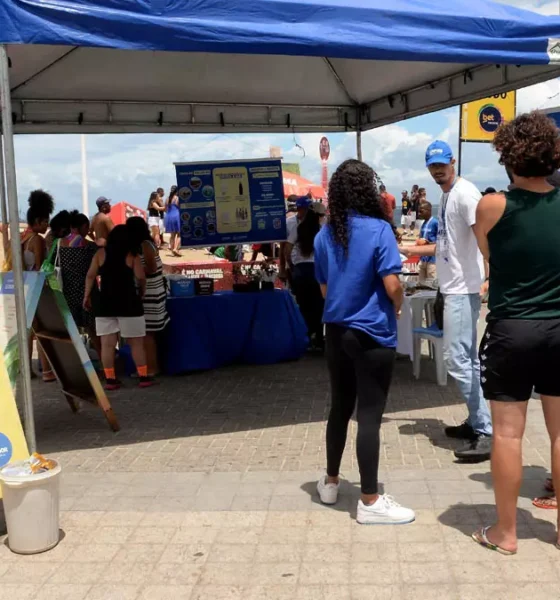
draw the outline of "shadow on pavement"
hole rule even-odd
[[[399,426],[399,433],[402,435],[416,436],[417,435],[423,435],[430,441],[433,446],[451,451],[461,446],[465,445],[466,441],[462,440],[455,440],[447,437],[444,430],[446,426],[451,425],[451,423],[445,423],[439,419],[428,418],[412,419],[407,419],[399,418],[400,422],[409,420],[410,422]]]
[[[544,488],[545,479],[551,475],[547,469],[540,465],[523,466],[523,479],[520,491],[520,497],[532,500],[537,497],[542,496],[549,495]],[[484,473],[473,473],[468,477],[474,481],[479,482],[484,484],[489,491],[493,489],[491,473],[486,472]]]
[[[320,357],[306,357],[298,362],[264,366],[238,365],[207,372],[177,377],[162,377],[157,387],[139,391],[134,380],[128,378],[120,391],[107,394],[121,426],[121,431],[115,434],[109,430],[102,413],[97,407],[85,405],[74,416],[56,386],[47,386],[40,381],[33,382],[36,428],[39,447],[43,453],[122,446],[183,438],[261,430],[266,436],[266,429],[324,422],[329,414],[329,380],[324,359]],[[461,404],[453,385],[443,389],[430,379],[414,380],[410,362],[398,362],[385,416],[390,417],[391,413]]]
[[[442,525],[458,530],[469,538],[479,527],[492,525],[495,521],[495,506],[487,504],[470,505],[466,504],[456,504],[451,506],[437,518]],[[547,543],[554,544],[556,540],[556,528],[553,522],[537,518],[528,510],[518,508],[517,512],[518,518],[518,536],[519,540],[534,539]]]

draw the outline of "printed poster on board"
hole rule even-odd
[[[14,277],[12,272],[1,272],[0,277],[0,469],[10,462],[26,459],[29,455],[14,395],[19,371],[19,357],[16,320],[16,306],[14,289]],[[45,280],[45,274],[38,272],[25,272],[24,277],[27,323],[27,329],[31,327]]]
[[[259,159],[219,162],[187,163],[175,163],[178,188],[181,230],[181,245],[185,247],[201,247],[282,241],[286,240],[286,214],[281,161],[277,159]]]

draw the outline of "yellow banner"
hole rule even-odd
[[[0,349],[0,469],[11,462],[28,458],[29,454],[10,381],[8,376],[4,359],[3,353]],[[2,498],[2,494],[0,489],[0,498]]]
[[[511,120],[515,117],[516,107],[516,91],[492,96],[465,104],[461,106],[461,141],[487,142],[491,142],[497,129],[502,122]]]

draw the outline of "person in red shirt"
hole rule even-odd
[[[380,194],[382,202],[382,207],[385,213],[389,219],[392,224],[394,216],[394,211],[396,208],[396,200],[394,196],[387,192],[385,185],[380,185]]]

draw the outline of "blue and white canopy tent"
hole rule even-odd
[[[560,17],[548,17],[484,0],[456,0],[446,3],[430,0],[267,0],[0,0],[0,83],[4,146],[0,160],[5,159],[7,192],[16,283],[23,290],[19,243],[13,133],[59,133],[305,131],[356,131],[360,156],[360,133],[378,126],[560,76]],[[29,447],[35,447],[25,328],[22,324],[20,338]],[[17,302],[19,323],[26,323],[21,290]]]

